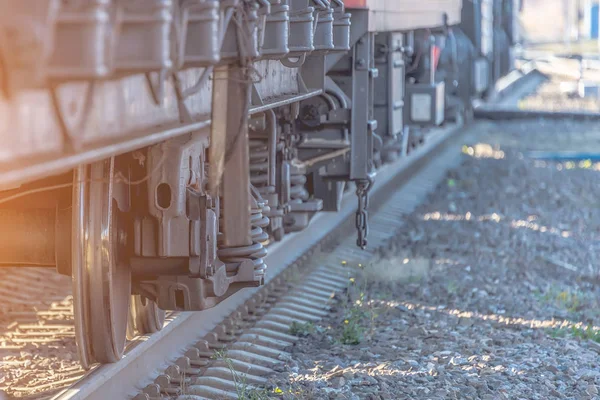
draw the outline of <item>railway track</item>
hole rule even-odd
[[[120,363],[98,366],[87,373],[78,366],[75,344],[69,279],[46,269],[5,269],[0,272],[13,277],[5,281],[18,286],[20,275],[28,275],[35,282],[11,298],[5,295],[6,319],[1,343],[3,382],[0,388],[15,397],[67,399],[154,398],[159,395],[182,393],[181,387],[186,386],[206,399],[217,395],[235,399],[231,369],[224,360],[212,360],[214,350],[222,347],[221,343],[230,343],[242,353],[233,368],[254,384],[264,383],[264,377],[258,379],[254,372],[257,368],[263,373],[273,366],[274,359],[260,359],[257,367],[242,348],[256,346],[256,337],[266,341],[260,346],[285,354],[280,347],[293,339],[286,332],[293,321],[302,323],[322,316],[330,293],[345,287],[347,269],[341,268],[341,261],[365,264],[377,254],[378,250],[395,231],[393,222],[406,208],[377,211],[372,217],[374,221],[368,249],[364,252],[356,248],[352,234],[327,257],[313,256],[321,248],[332,249],[347,227],[354,222],[355,198],[350,194],[344,200],[340,212],[318,214],[307,229],[270,246],[268,255],[269,277],[265,288],[245,290],[212,309],[197,313],[170,313],[164,330],[150,336],[137,337],[129,342],[124,359]],[[411,155],[381,169],[377,176],[370,207],[375,210],[395,193],[396,189],[447,149],[464,132],[464,128],[452,124],[443,130],[431,132],[423,146],[414,151]],[[38,299],[42,286],[46,294],[42,302]],[[306,283],[298,285],[300,274]],[[436,162],[437,168],[443,173],[440,162]],[[244,374],[248,366],[253,373]]]
[[[205,398],[214,398],[215,393],[234,399],[235,390],[231,387],[232,370],[236,370],[255,384],[265,383],[264,378],[258,379],[252,374],[246,375],[248,367],[253,365],[251,359],[238,360],[233,369],[222,360],[213,360],[215,350],[225,343],[245,347],[242,337],[259,329],[267,338],[276,338],[282,345],[293,339],[286,333],[293,322],[304,322],[322,316],[329,296],[344,286],[346,269],[340,267],[342,261],[364,264],[373,258],[397,228],[391,221],[399,219],[397,215],[411,210],[404,208],[378,211],[370,216],[374,220],[368,249],[364,253],[357,248],[353,234],[332,251],[338,240],[353,230],[356,199],[352,192],[347,194],[338,213],[319,213],[304,231],[286,236],[285,240],[270,245],[266,262],[270,269],[265,288],[246,289],[214,308],[196,313],[168,313],[164,330],[148,336],[135,337],[128,342],[125,357],[120,363],[97,366],[86,372],[79,366],[75,341],[70,279],[43,268],[7,268],[0,270],[3,281],[0,291],[0,298],[3,302],[0,338],[1,373],[0,390],[18,398],[88,399],[127,398],[151,399],[166,395],[180,394],[183,387],[192,387]],[[399,187],[411,179],[410,188],[417,191],[423,188],[416,173],[425,168],[435,168],[442,174],[450,165],[448,157],[437,160],[439,155],[461,143],[457,138],[465,133],[465,127],[448,124],[444,129],[431,131],[422,146],[412,151],[411,155],[385,166],[378,172],[372,193],[370,209],[376,209],[392,197]],[[515,102],[523,94],[519,87],[537,85],[537,74],[526,74],[513,82],[508,83],[498,104],[505,107]],[[264,318],[267,322],[270,308],[279,313],[274,323],[270,332],[261,331],[257,320]],[[327,257],[310,257],[323,247],[332,253]],[[415,194],[407,193],[406,208],[416,200]],[[260,367],[263,374],[273,365],[273,359]],[[270,341],[265,347],[272,346],[286,358],[280,347]],[[432,186],[434,179],[428,178],[425,186]],[[494,110],[486,106],[481,112],[490,113]],[[312,287],[307,294],[301,287]],[[297,289],[300,274],[304,279]],[[387,223],[380,226],[378,221]]]
[[[240,398],[240,380],[252,387],[264,386],[269,372],[286,357],[285,347],[293,342],[289,327],[323,317],[328,298],[347,284],[347,263],[363,265],[374,258],[396,231],[396,219],[415,198],[396,197],[398,186],[432,164],[437,158],[461,131],[472,99],[483,99],[512,67],[510,36],[517,31],[517,10],[509,0],[500,8],[465,4],[465,13],[459,0],[445,0],[415,5],[361,0],[140,1],[133,4],[101,0],[82,5],[52,0],[41,12],[30,3],[8,7],[0,29],[18,40],[3,55],[5,74],[0,107],[6,116],[0,135],[8,138],[0,154],[0,226],[5,227],[1,262],[4,267],[52,267],[73,279],[48,277],[55,271],[31,269],[26,272],[9,270],[2,312],[0,390],[17,397],[69,399],[119,398],[200,400],[206,398]],[[376,210],[369,249],[364,253],[368,228],[367,207],[374,168],[382,164],[371,198],[371,210]],[[29,47],[30,26],[43,33],[34,39],[37,56],[19,60],[23,42]],[[438,128],[452,114],[457,122]],[[345,237],[356,228],[358,240]],[[502,18],[502,27],[491,23]]]
[[[414,174],[426,167],[442,177],[450,159],[439,156],[452,147],[451,154],[458,155],[459,136],[466,131],[461,127],[456,125],[431,133],[423,146],[414,151],[410,157],[403,158],[381,169],[377,176],[370,207],[378,210],[371,217],[373,221],[368,249],[364,252],[356,248],[355,237],[346,235],[348,224],[354,224],[355,200],[351,194],[344,199],[340,212],[318,214],[306,230],[292,235],[270,247],[266,261],[270,268],[265,288],[244,290],[216,307],[199,313],[172,313],[163,330],[149,337],[141,337],[131,341],[121,362],[97,367],[74,384],[52,398],[58,400],[122,398],[152,399],[186,394],[188,399],[217,398],[239,398],[239,380],[252,385],[264,384],[270,369],[286,358],[284,349],[295,338],[288,333],[290,324],[308,322],[323,316],[330,295],[346,286],[348,269],[341,264],[365,265],[377,255],[379,250],[394,234],[397,228],[396,222],[420,197],[413,192],[435,187],[434,179],[426,179],[421,184]],[[412,194],[396,191],[409,180]],[[215,359],[215,350],[221,355]]]

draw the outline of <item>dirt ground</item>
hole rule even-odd
[[[451,171],[429,199],[403,221],[405,228],[385,260],[356,271],[356,278],[336,300],[329,318],[296,334],[304,336],[292,350],[293,358],[273,381],[273,391],[285,398],[338,399],[599,399],[600,371],[599,255],[600,245],[600,164],[589,160],[559,163],[532,159],[529,150],[599,150],[600,127],[593,123],[533,121],[526,122],[482,123],[476,139],[464,145],[462,166]],[[407,264],[422,272],[409,279],[395,279],[395,270],[405,268]]]

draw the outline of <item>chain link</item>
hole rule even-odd
[[[357,246],[364,250],[367,246],[368,226],[368,211],[369,200],[368,193],[373,183],[372,178],[356,181],[356,193],[358,200],[358,206],[355,218],[355,225],[358,233]]]

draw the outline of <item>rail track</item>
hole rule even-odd
[[[419,196],[399,194],[397,188],[434,164],[438,175],[444,170],[438,158],[463,131],[463,119],[471,119],[469,103],[486,98],[498,80],[512,69],[517,10],[512,2],[464,5],[458,0],[434,1],[418,5],[360,0],[141,1],[134,4],[99,0],[86,4],[52,1],[41,12],[28,3],[8,7],[0,25],[0,33],[14,38],[14,49],[4,49],[0,109],[5,115],[0,132],[6,143],[0,154],[0,226],[4,227],[1,266],[31,268],[23,271],[5,268],[0,290],[6,301],[0,305],[0,396],[67,399],[119,398],[200,400],[207,398],[246,398],[238,386],[265,386],[268,373],[286,358],[285,347],[293,342],[289,326],[322,318],[330,295],[346,286],[348,265],[370,262],[396,231],[398,218]],[[380,166],[370,208],[376,211],[369,249],[363,251],[367,245],[369,192],[373,187],[373,171]],[[21,52],[30,46],[31,26],[44,33],[35,37],[36,56],[21,60]],[[48,266],[73,279],[49,276],[54,273]],[[359,240],[345,236],[356,227]],[[432,185],[411,184],[419,192]]]
[[[363,252],[357,248],[349,225],[354,224],[355,198],[350,192],[344,199],[339,213],[319,213],[304,231],[289,235],[282,241],[270,245],[266,261],[270,268],[265,287],[245,290],[211,309],[196,313],[168,313],[164,329],[152,335],[136,337],[129,341],[124,359],[120,363],[96,366],[89,371],[82,370],[77,359],[70,279],[43,268],[0,268],[2,310],[0,340],[1,372],[0,390],[18,398],[66,400],[120,398],[154,399],[187,394],[181,399],[238,398],[240,379],[252,385],[263,385],[270,369],[286,358],[284,348],[295,339],[287,333],[291,324],[309,322],[323,316],[330,296],[347,285],[348,268],[341,267],[343,261],[354,266],[372,261],[398,229],[397,222],[401,214],[408,212],[416,205],[424,191],[431,190],[457,157],[460,137],[472,128],[454,124],[443,129],[430,131],[421,147],[378,171],[371,198],[372,224],[369,247]],[[530,118],[529,113],[512,106],[543,81],[536,72],[506,78],[501,95],[493,101],[496,107],[484,104],[476,109],[475,116],[494,120],[494,112],[524,114],[520,118]],[[229,347],[227,359],[214,359],[215,350],[221,351]]]
[[[238,398],[240,379],[252,385],[263,385],[270,369],[286,358],[284,348],[295,339],[287,333],[291,324],[309,322],[324,315],[329,297],[347,284],[348,269],[340,267],[343,261],[354,266],[372,261],[398,229],[399,216],[411,210],[427,190],[431,190],[457,157],[456,146],[463,144],[458,138],[473,129],[451,123],[444,128],[430,131],[423,144],[409,155],[379,169],[371,197],[372,223],[369,246],[364,252],[356,248],[355,238],[346,234],[354,223],[355,198],[351,192],[345,197],[338,213],[319,213],[304,231],[289,235],[282,241],[270,245],[266,260],[269,272],[265,287],[244,290],[211,309],[194,313],[168,313],[164,329],[151,335],[135,337],[128,342],[125,357],[118,363],[97,366],[86,372],[79,365],[76,351],[70,279],[43,268],[7,268],[0,270],[3,283],[0,289],[0,298],[3,302],[0,338],[1,372],[0,389],[17,398],[70,399],[155,399],[186,394],[182,399],[194,400],[206,398]],[[525,73],[503,85],[503,94],[493,102],[503,110],[518,113],[511,105],[541,82],[538,74]],[[475,113],[488,119],[495,109],[482,105]],[[214,359],[214,352],[229,348],[227,359]],[[430,172],[421,177],[418,172]]]
[[[0,388],[15,397],[64,399],[155,398],[160,395],[175,394],[194,392],[201,398],[235,398],[236,388],[231,386],[232,372],[223,360],[211,360],[214,350],[229,342],[240,353],[234,368],[253,384],[265,383],[263,376],[276,360],[275,353],[266,356],[264,352],[275,351],[278,357],[286,357],[282,349],[293,337],[286,333],[291,323],[311,320],[321,316],[331,293],[345,286],[347,269],[340,268],[342,259],[352,263],[367,263],[394,232],[398,213],[407,212],[404,204],[390,210],[381,209],[373,214],[374,221],[368,249],[364,252],[356,248],[352,234],[327,257],[310,257],[323,248],[332,249],[347,230],[347,223],[354,223],[355,197],[349,194],[344,200],[340,212],[318,214],[307,229],[270,246],[267,261],[270,270],[265,288],[245,290],[212,309],[197,313],[171,313],[163,330],[150,336],[137,337],[129,342],[124,359],[120,363],[98,366],[87,372],[79,367],[76,354],[69,279],[46,269],[5,269],[0,272],[8,277],[3,286],[12,282],[16,285],[27,276],[35,282],[15,295],[11,291],[4,292],[5,318],[1,344],[3,382]],[[463,126],[449,125],[446,129],[432,131],[423,145],[410,155],[384,167],[378,172],[370,206],[373,211],[387,201],[402,184],[428,165],[450,146],[458,144],[457,137],[464,133]],[[443,174],[443,162],[438,160],[435,164]],[[41,302],[39,297],[42,287],[46,294]],[[413,195],[404,200],[408,203],[416,201]],[[422,187],[412,179],[412,189]],[[260,355],[258,362],[251,354]],[[298,285],[300,274],[304,283]],[[235,350],[228,355],[234,358]]]
[[[266,261],[269,266],[269,277],[264,288],[245,290],[212,309],[197,313],[174,313],[163,330],[149,337],[139,338],[131,342],[122,362],[98,367],[72,386],[55,396],[56,400],[123,398],[154,399],[169,397],[192,400],[212,398],[225,399],[245,398],[242,392],[253,386],[266,384],[268,373],[286,358],[285,350],[295,339],[289,332],[291,324],[315,321],[325,315],[328,300],[336,290],[347,287],[349,266],[365,265],[378,256],[380,250],[396,233],[400,216],[412,209],[428,191],[434,187],[460,153],[458,137],[466,132],[462,126],[454,125],[430,135],[422,147],[414,151],[411,157],[403,158],[381,169],[377,175],[371,198],[372,224],[368,249],[364,251],[356,248],[355,237],[346,235],[348,223],[354,223],[355,199],[350,196],[345,197],[340,212],[317,215],[308,228],[270,247]],[[410,180],[410,192],[397,190]],[[424,178],[416,174],[426,169],[429,175]],[[293,240],[293,249],[288,245]]]

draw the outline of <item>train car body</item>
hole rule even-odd
[[[455,25],[460,23],[461,19],[462,0],[444,0],[424,1],[418,2],[407,0],[352,0],[345,2],[346,7],[357,9],[363,8],[368,10],[368,30],[372,32],[407,32],[422,29],[440,27],[446,25]]]
[[[345,193],[353,189],[358,197],[356,220],[359,247],[366,247],[368,191],[380,165],[408,155],[436,126],[465,120],[473,98],[482,97],[495,80],[511,67],[507,54],[512,43],[506,9],[484,0],[169,0],[93,0],[82,2],[55,0],[1,0],[0,31],[0,265],[56,267],[59,273],[72,275],[77,338],[82,365],[120,360],[128,333],[151,333],[161,328],[165,310],[199,311],[212,307],[243,288],[259,286],[265,281],[267,244],[306,227],[316,212],[336,211]]]

